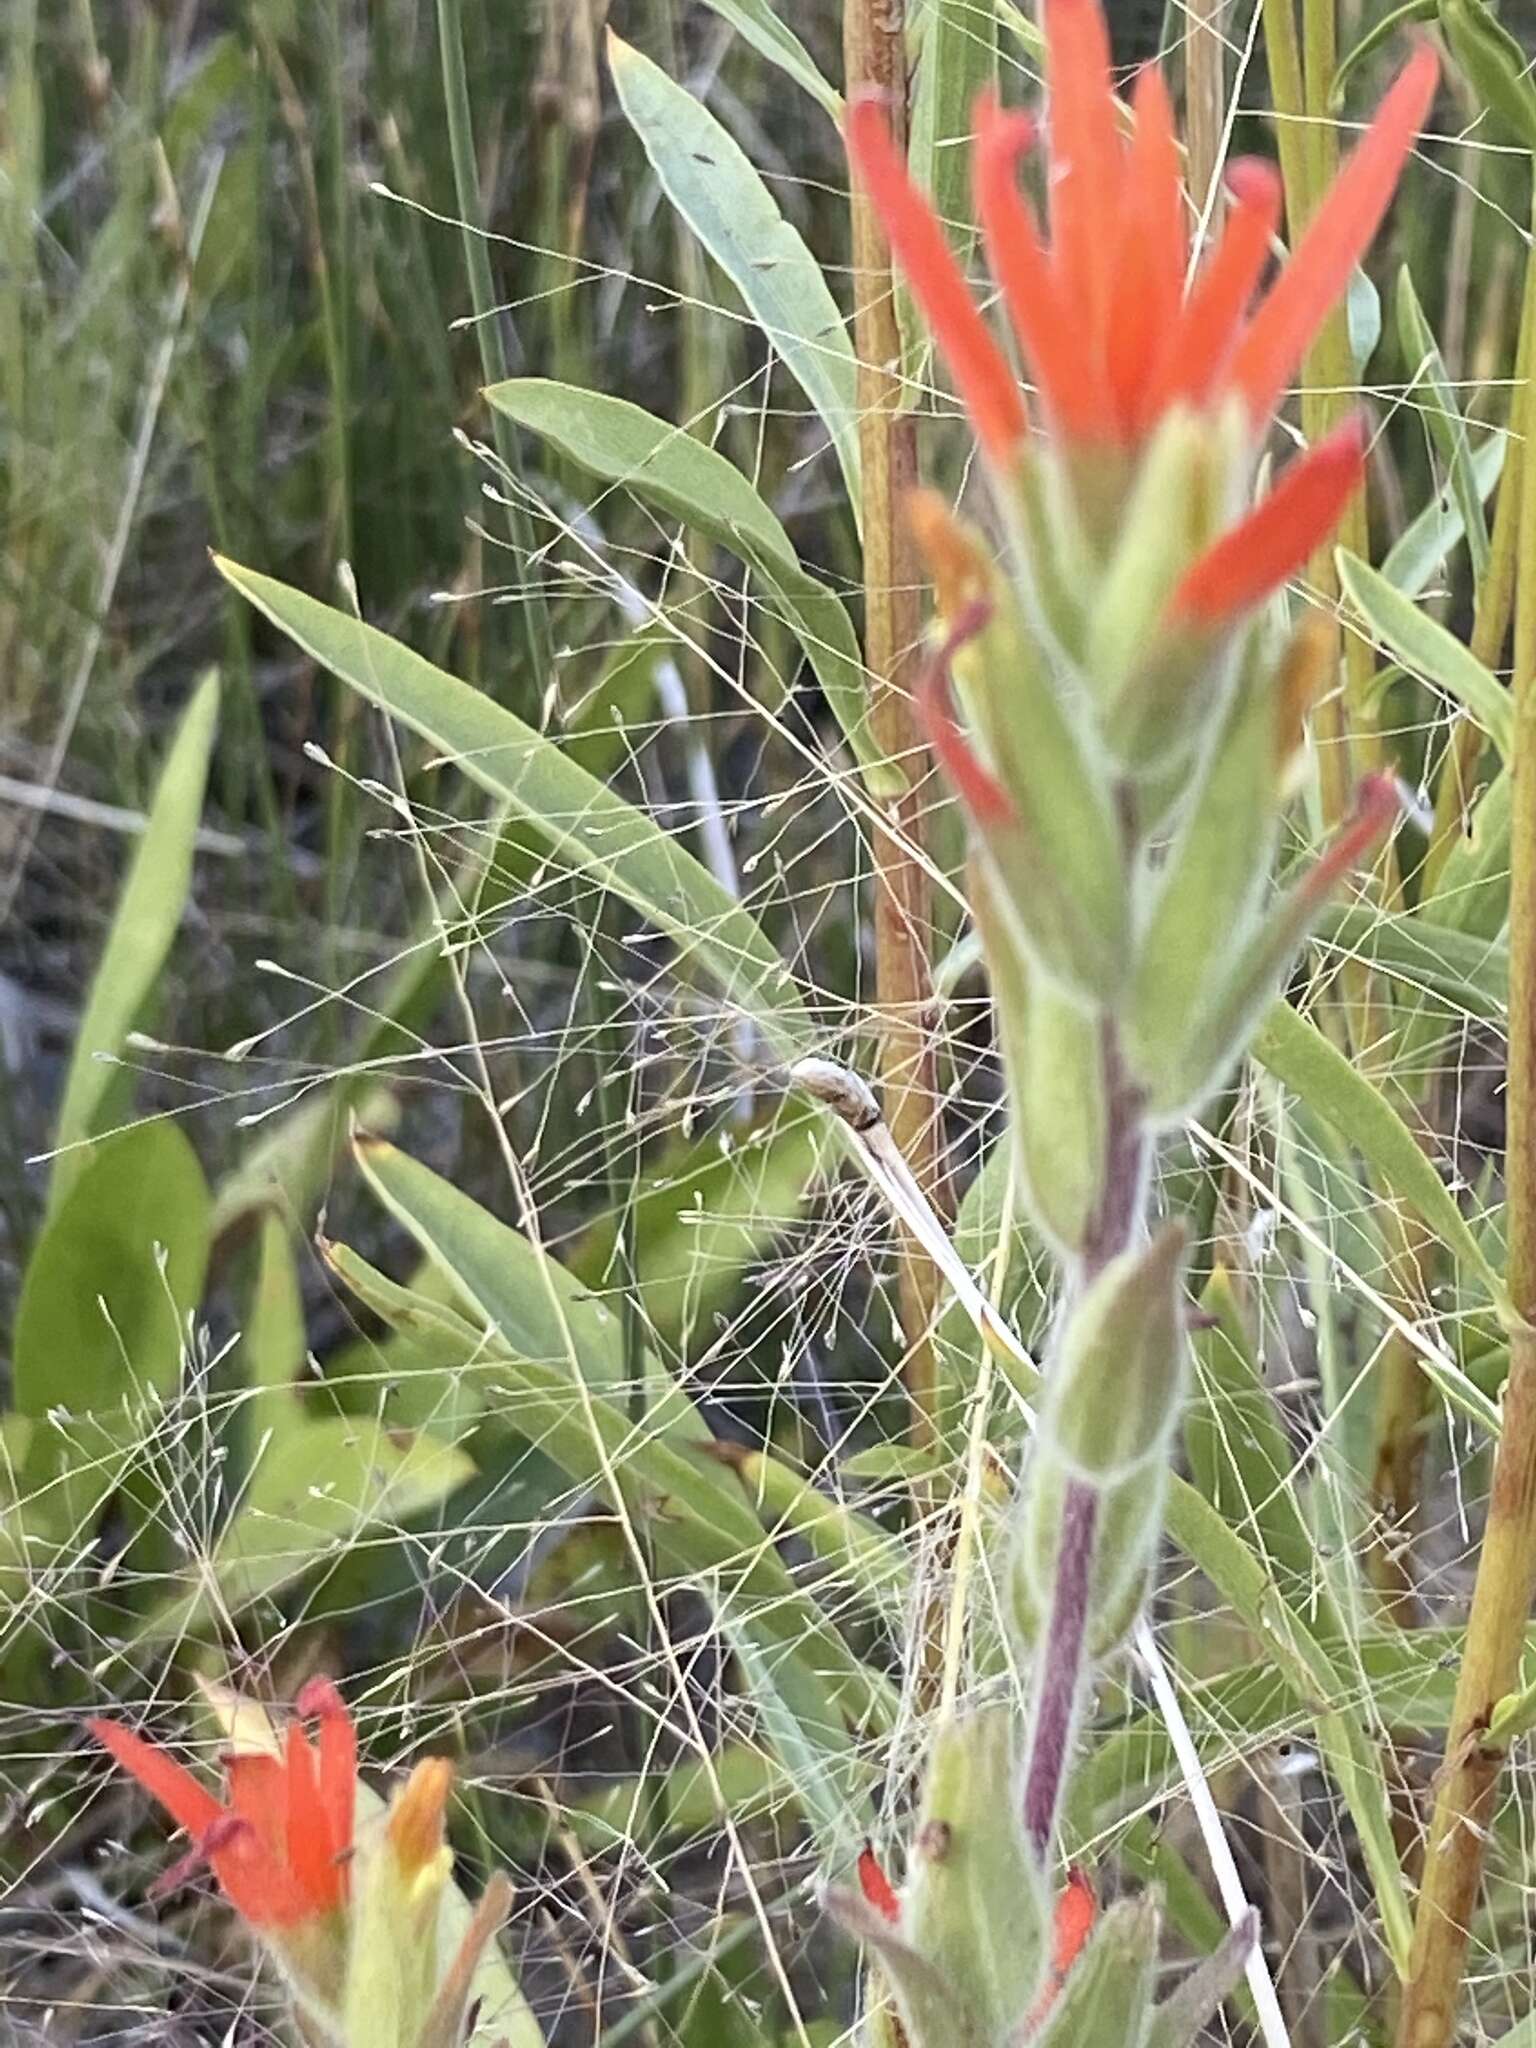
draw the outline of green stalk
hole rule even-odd
[[[436,0],[447,126],[455,181],[455,196],[483,378],[487,385],[506,380],[508,368],[487,247],[464,53],[461,0]],[[554,663],[553,644],[543,586],[530,568],[536,543],[531,520],[519,496],[522,479],[521,458],[513,426],[502,414],[492,413],[492,445],[511,482],[505,513],[509,538],[521,580],[516,611],[526,665],[525,704],[536,704]]]
[[[1515,709],[1509,946],[1508,1081],[1505,1179],[1508,1222],[1507,1286],[1511,1302],[1510,1363],[1486,1523],[1447,1743],[1426,1848],[1408,1982],[1397,2036],[1398,2048],[1449,2048],[1455,2036],[1461,1982],[1504,1759],[1503,1745],[1488,1735],[1498,1702],[1516,1691],[1536,1580],[1536,787],[1536,550],[1536,462],[1523,464],[1520,518],[1525,547],[1517,549],[1513,691]],[[1525,437],[1536,432],[1536,382],[1529,372],[1517,396]]]
[[[869,722],[883,756],[908,767],[910,787],[890,805],[874,846],[876,965],[885,1118],[894,1141],[930,1199],[939,1194],[942,1172],[936,1104],[941,1098],[931,1029],[931,889],[923,856],[925,795],[919,785],[925,752],[911,704],[916,655],[921,639],[920,592],[923,580],[901,503],[917,480],[916,421],[902,405],[901,344],[889,247],[867,197],[856,187],[851,202],[864,554],[865,626],[864,656],[873,695]],[[930,1333],[940,1304],[939,1278],[916,1242],[904,1240],[899,1275],[910,1442],[929,1450],[937,1441],[937,1358]],[[847,0],[843,19],[847,94],[873,88],[887,96],[894,124],[901,126],[906,95],[905,11],[901,0]]]

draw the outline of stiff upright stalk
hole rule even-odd
[[[914,715],[912,691],[922,632],[921,575],[901,504],[917,480],[916,421],[902,405],[901,348],[889,244],[868,197],[856,187],[851,198],[865,595],[865,661],[872,693],[870,726],[883,756],[906,770],[909,788],[889,805],[875,840],[876,983],[882,1040],[881,1070],[885,1118],[895,1143],[930,1199],[939,1198],[942,1179],[936,1053],[931,1027],[931,889],[923,852],[923,773],[928,755]],[[939,1301],[939,1278],[916,1242],[904,1240],[899,1289],[912,1443],[926,1450],[936,1441],[936,1361],[931,1332]],[[871,90],[885,94],[898,133],[904,117],[906,62],[902,0],[847,0],[843,21],[848,96]]]
[[[1497,1702],[1516,1689],[1536,1580],[1536,569],[1529,538],[1536,530],[1536,463],[1523,470],[1515,618],[1513,782],[1510,901],[1506,1193],[1508,1224],[1507,1287],[1511,1305],[1510,1358],[1487,1518],[1450,1726],[1426,1850],[1408,1983],[1397,2036],[1399,2048],[1448,2048],[1454,2037],[1462,1976],[1505,1755],[1488,1733]],[[1528,367],[1519,407],[1526,444],[1536,429],[1536,382]]]

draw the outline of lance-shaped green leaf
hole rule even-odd
[[[1380,573],[1342,547],[1336,551],[1340,578],[1348,597],[1375,634],[1405,668],[1443,688],[1487,732],[1503,759],[1508,759],[1513,737],[1513,704],[1509,693],[1454,635],[1418,607]]]
[[[1413,1927],[1403,1874],[1393,1835],[1391,1810],[1379,1746],[1354,1705],[1344,1673],[1276,1587],[1256,1554],[1198,1491],[1176,1476],[1168,1491],[1166,1514],[1171,1538],[1205,1570],[1242,1619],[1264,1643],[1275,1666],[1306,1702],[1321,1750],[1353,1820],[1373,1883],[1388,1950],[1399,1975],[1405,1974]]]
[[[1026,1198],[1034,1220],[1066,1251],[1078,1252],[1101,1197],[1107,1119],[1103,1051],[1098,1017],[1067,997],[1046,975],[1031,973],[1028,962],[994,909],[994,885],[978,867],[971,892],[972,910],[984,941],[998,1039],[1008,1073],[1012,1132]]]
[[[831,1497],[776,1457],[720,1440],[713,1446],[715,1453],[735,1474],[771,1537],[792,1534],[800,1538],[840,1585],[849,1588],[859,1600],[887,1613],[905,1612],[912,1593],[912,1564],[902,1539],[859,1511]]]
[[[994,766],[1008,815],[993,808],[977,824],[997,887],[996,909],[1043,970],[1088,1005],[1110,998],[1124,981],[1129,945],[1130,913],[1118,832],[1107,784],[1008,593],[995,584],[979,630],[953,654],[953,674]]]
[[[1481,937],[1438,918],[1455,907],[1436,894],[1433,914],[1384,913],[1370,903],[1329,908],[1318,920],[1318,938],[1352,957],[1366,960],[1403,989],[1436,996],[1464,1014],[1500,1023],[1506,1019],[1508,1003],[1509,948],[1502,940]]]
[[[975,237],[971,192],[971,142],[974,108],[981,91],[997,82],[997,16],[990,2],[979,6],[972,0],[912,0],[907,9],[908,49],[916,52],[908,146],[908,168],[914,184],[928,195],[963,268]],[[932,340],[905,284],[898,284],[898,311],[908,392],[915,397],[927,387],[924,364],[932,350]]]
[[[1165,1070],[1187,1038],[1190,1015],[1248,932],[1270,873],[1278,827],[1278,723],[1273,688],[1262,677],[1243,676],[1182,825],[1153,884],[1154,891],[1139,944],[1124,1034],[1133,1066],[1147,1075]]]
[[[1381,567],[1384,578],[1411,599],[1421,594],[1464,534],[1464,525],[1451,482],[1410,522],[1384,557]],[[1480,442],[1470,456],[1470,470],[1480,503],[1485,503],[1502,474],[1508,447],[1508,434],[1495,432]]]
[[[1430,435],[1446,464],[1468,545],[1474,584],[1480,583],[1487,569],[1490,543],[1482,496],[1472,464],[1469,434],[1445,362],[1417,295],[1407,264],[1400,268],[1397,286],[1397,323],[1404,354],[1414,369],[1414,384],[1427,394],[1428,403],[1421,407]]]
[[[1455,1200],[1428,1157],[1383,1093],[1325,1038],[1315,1025],[1286,1003],[1276,1003],[1266,1015],[1252,1047],[1254,1057],[1323,1116],[1354,1145],[1379,1176],[1381,1187],[1409,1205],[1468,1271],[1477,1275],[1497,1307],[1507,1305],[1503,1284]]]
[[[518,378],[488,387],[484,395],[494,408],[551,443],[571,462],[608,482],[621,485],[737,555],[756,573],[799,641],[873,793],[887,796],[907,787],[903,769],[880,754],[868,727],[869,679],[847,609],[836,594],[803,567],[786,530],[753,485],[722,453],[624,399],[540,378]]]
[[[824,1772],[844,1788],[844,1831],[857,1828],[868,1791],[867,1773],[847,1730],[849,1721],[885,1725],[891,1712],[887,1688],[851,1651],[792,1578],[732,1476],[708,1450],[710,1433],[673,1376],[655,1368],[647,1380],[644,1424],[638,1427],[630,1412],[618,1319],[552,1259],[429,1169],[389,1146],[370,1141],[359,1147],[360,1164],[378,1196],[498,1332],[509,1352],[485,1378],[486,1407],[527,1436],[580,1485],[592,1487],[618,1511],[644,1520],[657,1557],[681,1577],[712,1590],[722,1615],[751,1633],[767,1670],[778,1673],[774,1708],[797,1711],[801,1739],[816,1746]]]
[[[1424,916],[1489,942],[1500,937],[1508,921],[1513,783],[1511,767],[1507,762],[1482,793],[1472,814],[1470,830],[1453,844],[1443,865],[1435,893],[1421,906]]]
[[[694,97],[645,56],[609,30],[609,63],[620,102],[672,203],[740,293],[766,337],[803,389],[835,443],[852,506],[860,504],[855,355],[844,322],[822,271],[795,228],[785,218],[754,166],[722,124]]]
[[[1519,40],[1504,27],[1484,0],[1439,0],[1439,19],[1455,59],[1477,98],[1495,119],[1495,126],[1507,132],[1522,147],[1536,153],[1536,91],[1531,82],[1529,57]]]
[[[258,1446],[253,1471],[235,1511],[207,1557],[188,1568],[142,1626],[140,1643],[178,1638],[208,1621],[236,1613],[316,1570],[345,1561],[372,1543],[382,1547],[400,1542],[400,1523],[436,1505],[474,1474],[474,1465],[462,1450],[427,1434],[394,1432],[371,1418],[330,1416],[307,1421]]]
[[[999,1705],[943,1722],[935,1734],[928,1761],[921,1815],[910,1855],[901,1919],[902,1936],[952,1984],[983,2039],[1001,2043],[1024,2020],[1040,1989],[1051,1910],[1044,1876],[1028,1846],[1014,1789],[1016,1714]]]
[[[481,693],[373,627],[255,571],[216,557],[216,565],[229,582],[318,662],[374,703],[422,735],[461,771],[537,826],[572,870],[611,890],[675,941],[681,955],[705,967],[725,998],[751,1016],[780,1057],[793,1058],[811,1050],[814,1034],[791,975],[754,918],[668,832],[561,754],[557,744]]]
[[[1154,1901],[1144,1897],[1118,1900],[1102,1914],[1084,1948],[1075,1961],[1043,2024],[1030,2037],[1033,2048],[1108,2048],[1108,2044],[1134,2044],[1142,2041],[1152,1994],[1152,1974],[1157,1951],[1159,1916]]]
[[[56,1406],[78,1413],[112,1408],[175,1385],[181,1368],[189,1317],[200,1301],[209,1252],[211,1199],[198,1159],[178,1123],[154,1118],[99,1140],[39,1235],[22,1278],[13,1336],[12,1400],[21,1413],[40,1419]]]
[[[1201,1296],[1201,1310],[1209,1322],[1190,1338],[1196,1362],[1195,1388],[1186,1419],[1185,1440],[1194,1482],[1230,1523],[1244,1531],[1298,1604],[1326,1600],[1316,1568],[1315,1542],[1297,1499],[1297,1478],[1283,1421],[1252,1346],[1228,1274],[1219,1264]],[[1331,1616],[1327,1610],[1309,1616],[1314,1626],[1329,1627]]]
[[[1070,1306],[1048,1378],[1048,1395],[1040,1425],[1041,1437],[1083,1477],[1096,1484],[1113,1483],[1153,1461],[1161,1461],[1180,1416],[1186,1387],[1188,1352],[1184,1323],[1183,1272],[1187,1241],[1183,1225],[1169,1224],[1147,1245],[1112,1258]]]
[[[1342,107],[1347,83],[1358,67],[1383,46],[1395,43],[1402,30],[1410,25],[1434,20],[1439,0],[1405,0],[1403,4],[1391,10],[1372,25],[1339,63],[1334,73],[1330,91],[1330,104],[1335,111]]]

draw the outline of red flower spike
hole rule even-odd
[[[222,1805],[167,1753],[111,1721],[92,1720],[90,1731],[196,1841],[196,1852],[171,1874],[180,1876],[191,1861],[207,1861],[228,1901],[256,1929],[279,1932],[340,1910],[346,1902],[355,1786],[355,1732],[333,1687],[318,1712],[322,1713],[318,1754],[297,1722],[289,1728],[283,1757],[246,1752],[225,1760],[227,1799]]]
[[[956,720],[950,693],[950,669],[955,653],[983,629],[991,608],[986,600],[976,598],[956,617],[941,646],[936,650],[919,683],[916,698],[918,716],[939,763],[975,822],[982,828],[1006,826],[1017,822],[1013,805],[1005,789],[979,759]]]
[[[857,1875],[861,1891],[865,1899],[888,1923],[895,1924],[899,1919],[900,1909],[897,1897],[870,1844],[866,1842],[857,1859]]]
[[[1205,402],[1228,358],[1265,267],[1279,219],[1282,191],[1279,173],[1263,159],[1239,159],[1228,168],[1227,185],[1234,202],[1218,242],[1194,283],[1180,320],[1169,329],[1143,399],[1142,420],[1152,420],[1177,399],[1198,406]]]
[[[1114,289],[1113,267],[1118,241],[1123,156],[1112,90],[1109,39],[1099,0],[1045,0],[1043,18],[1049,56],[1052,175],[1051,212],[1054,262],[1066,302],[1080,324],[1080,346],[1102,363]]]
[[[1438,59],[1432,47],[1422,42],[1391,88],[1368,131],[1339,174],[1276,283],[1237,348],[1231,366],[1231,384],[1242,393],[1256,426],[1268,420],[1304,351],[1347,286],[1350,275],[1384,218],[1407,156],[1424,123],[1438,83]]]
[[[847,138],[850,155],[937,342],[942,349],[985,451],[998,466],[1006,466],[1028,427],[1024,401],[1006,357],[986,327],[933,209],[911,182],[902,155],[896,147],[878,94],[856,97],[847,114]]]
[[[1119,234],[1115,312],[1107,333],[1106,363],[1121,439],[1135,440],[1149,414],[1144,410],[1151,372],[1166,338],[1178,326],[1186,263],[1183,193],[1171,102],[1163,75],[1155,65],[1140,72],[1133,95],[1135,129],[1128,164]]]
[[[1032,210],[1017,187],[1017,164],[1035,138],[1034,122],[1022,112],[1003,113],[991,89],[980,95],[975,111],[974,198],[991,272],[1003,292],[1010,319],[1056,433],[1071,441],[1103,439],[1110,430],[1106,396],[1081,333],[1067,309],[1054,272],[1042,246]]]
[[[1209,547],[1189,569],[1173,594],[1168,613],[1171,624],[1214,630],[1254,607],[1299,569],[1337,524],[1364,475],[1365,437],[1363,424],[1357,417],[1345,423],[1289,465],[1267,497]]]

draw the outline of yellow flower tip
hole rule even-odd
[[[435,1756],[418,1763],[390,1806],[387,1825],[388,1841],[398,1872],[408,1882],[440,1860],[444,1845],[444,1810],[455,1772],[451,1760]]]
[[[955,517],[943,495],[933,490],[919,487],[906,494],[903,512],[933,581],[939,613],[948,622],[960,616],[973,601],[986,598],[990,585],[989,560],[965,526]]]

